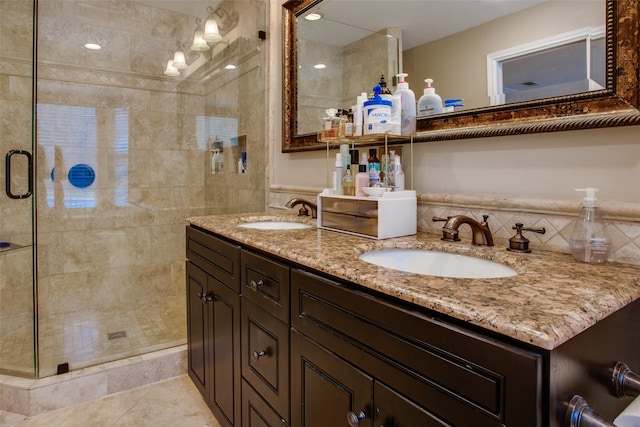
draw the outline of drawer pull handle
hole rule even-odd
[[[252,353],[252,357],[254,361],[258,361],[261,357],[266,356],[268,356],[268,349],[267,351],[263,350],[259,351],[255,351]]]
[[[615,427],[615,425],[607,421],[594,412],[589,406],[584,398],[576,394],[571,400],[568,406],[566,414],[566,419],[565,423],[566,427]]]
[[[214,296],[212,295],[210,295],[204,292],[198,292],[197,296],[200,300],[202,304],[205,304],[209,302],[214,300]]]
[[[640,396],[640,376],[632,371],[630,369],[624,362],[618,362],[614,368],[612,381],[614,387],[615,395],[620,398],[627,396],[632,397]]]
[[[251,280],[249,284],[249,285],[253,290],[257,290],[260,287],[264,286],[264,284],[265,284],[263,280],[259,280],[257,283],[255,280]]]
[[[362,420],[366,418],[366,417],[365,413],[361,411],[357,414],[353,412],[348,412],[347,415],[347,420],[350,427],[357,427],[359,424],[360,420]]]

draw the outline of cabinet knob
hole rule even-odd
[[[578,395],[574,395],[569,404],[566,412],[565,425],[567,427],[616,427],[615,425],[602,418],[591,409],[584,398]]]
[[[365,419],[366,417],[365,413],[361,411],[357,414],[353,412],[348,412],[347,415],[347,420],[350,427],[356,427],[359,425],[359,421]]]
[[[206,293],[207,292],[198,292],[197,296],[200,300],[202,304],[205,304],[209,302],[214,300],[214,296]]]
[[[260,357],[266,356],[268,355],[268,351],[262,350],[260,351],[255,351],[252,353],[252,357],[254,361],[258,361]]]
[[[249,286],[254,290],[256,290],[260,287],[264,286],[264,284],[265,284],[263,280],[259,280],[257,283],[254,279],[249,282]]]
[[[612,380],[615,395],[620,398],[627,396],[632,397],[640,396],[640,376],[632,371],[630,369],[624,362],[618,362],[614,368]]]

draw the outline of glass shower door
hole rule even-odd
[[[32,377],[37,375],[34,300],[35,281],[34,268],[34,192],[33,101],[33,72],[34,0],[2,0],[0,4],[0,110],[0,152],[3,156],[0,170],[0,373]]]

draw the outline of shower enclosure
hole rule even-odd
[[[267,3],[263,1],[141,0],[0,0],[0,147],[5,158],[1,175],[0,221],[0,372],[29,377],[43,377],[186,343],[186,327],[184,284],[184,229],[188,216],[264,210],[265,132],[265,50],[263,46]],[[211,17],[217,21],[221,38],[193,50],[194,34]],[[185,67],[164,74],[177,49],[185,54]]]

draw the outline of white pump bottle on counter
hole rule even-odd
[[[588,188],[575,190],[587,193],[583,200],[583,206],[570,237],[569,241],[569,245],[572,255],[579,261],[590,263],[600,263],[605,262],[608,258],[610,246],[610,239],[606,229],[606,225],[598,208],[598,202],[594,194],[599,190],[593,188]]]

